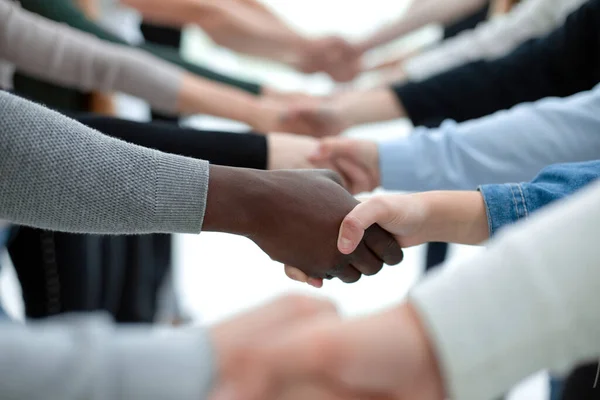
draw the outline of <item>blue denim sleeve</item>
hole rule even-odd
[[[553,165],[543,169],[533,181],[527,183],[511,184],[497,184],[480,186],[479,190],[483,195],[486,206],[490,236],[495,235],[499,229],[506,225],[513,223],[523,218],[527,218],[530,214],[547,205],[570,195],[600,177],[600,160],[585,162]]]

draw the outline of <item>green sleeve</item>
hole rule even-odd
[[[123,45],[140,48],[156,56],[179,66],[194,74],[247,91],[254,94],[259,94],[261,90],[260,85],[229,77],[186,61],[180,56],[178,51],[169,47],[146,43],[139,46],[134,46],[129,44],[117,36],[108,32],[97,24],[87,18],[85,14],[70,0],[20,0],[21,5],[26,9],[30,11],[55,21],[67,24],[74,28],[91,34],[104,40]]]

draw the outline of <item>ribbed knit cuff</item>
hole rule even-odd
[[[158,158],[157,163],[155,190],[155,219],[157,231],[164,232],[197,233],[201,232],[206,205],[209,175],[209,162],[161,153],[156,153]]]

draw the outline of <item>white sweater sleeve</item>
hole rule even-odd
[[[446,267],[414,289],[410,297],[425,324],[435,348],[451,398],[463,400],[479,400],[500,395],[521,379],[543,368],[559,369],[600,357],[600,315],[598,311],[600,300],[600,184],[596,183],[565,202],[560,202],[543,210],[526,222],[508,229],[492,242],[488,250],[467,261]]]
[[[527,40],[542,36],[562,24],[569,13],[583,4],[587,0],[527,0],[515,7],[510,13],[495,18],[457,36],[447,40],[422,54],[415,56],[404,63],[403,68],[410,80],[417,81],[423,80],[469,62],[481,59],[493,59],[506,55]]]

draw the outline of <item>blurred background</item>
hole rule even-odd
[[[279,295],[287,293],[303,293],[328,297],[336,302],[345,315],[354,316],[378,310],[399,302],[420,276],[424,260],[424,248],[407,249],[403,264],[393,267],[387,267],[375,277],[363,277],[357,284],[346,285],[336,281],[326,282],[324,288],[319,290],[291,281],[284,275],[283,266],[270,260],[259,248],[247,239],[224,234],[204,233],[198,236],[180,235],[175,238],[174,284],[181,297],[181,306],[195,323],[212,323]],[[284,19],[304,33],[317,36],[334,33],[350,39],[362,37],[402,13],[410,0],[379,0],[359,1],[329,0],[262,0]],[[303,76],[283,66],[238,55],[214,45],[208,37],[198,30],[191,28],[184,33],[184,53],[190,60],[197,60],[217,70],[265,82],[270,86],[285,90],[300,90],[316,94],[327,93],[334,89],[334,83],[324,74]],[[381,139],[392,136],[407,135],[412,127],[408,121],[401,120],[352,129],[346,135]],[[11,268],[3,268],[0,277],[2,300],[10,314],[22,318],[22,306],[18,287]],[[373,61],[384,58],[391,51],[438,39],[441,32],[437,27],[424,29],[371,55]],[[510,400],[534,400],[547,398],[546,382],[542,373],[521,384],[510,396]],[[147,120],[150,111],[143,102],[120,94],[118,100],[120,114],[125,117],[138,120]],[[210,129],[244,130],[248,128],[239,123],[206,116],[195,116],[185,121],[188,125]],[[479,249],[463,246],[452,246],[450,258],[469,257]],[[369,76],[363,76],[356,85],[369,84]],[[2,265],[9,265],[8,258]]]

